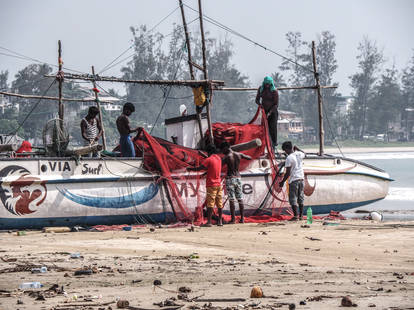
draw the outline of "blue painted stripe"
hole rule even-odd
[[[115,197],[111,197],[89,196],[85,195],[75,194],[66,189],[58,189],[59,192],[68,199],[81,205],[86,206],[98,208],[107,208],[120,209],[127,208],[139,205],[151,200],[157,195],[159,188],[157,184],[151,183],[150,185],[134,193],[122,196]]]

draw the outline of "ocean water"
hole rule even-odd
[[[390,183],[389,192],[385,199],[357,208],[342,212],[348,217],[360,217],[368,214],[355,213],[356,210],[378,211],[382,213],[385,220],[414,220],[414,152],[387,152],[385,153],[363,153],[345,154],[346,157],[352,158],[373,165],[386,171],[394,181]]]

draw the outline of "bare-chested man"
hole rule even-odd
[[[129,117],[135,110],[134,104],[128,102],[123,105],[123,113],[117,118],[116,123],[118,131],[120,135],[120,145],[121,153],[122,157],[135,157],[135,149],[129,133],[137,132],[139,129],[139,127],[135,128],[130,128]]]
[[[259,87],[256,98],[256,104],[262,105],[265,111],[268,123],[270,137],[274,148],[277,146],[277,132],[278,110],[278,104],[279,98],[277,89],[272,78],[267,76],[264,80],[261,86]]]
[[[231,222],[229,223],[235,224],[235,199],[237,199],[239,204],[240,214],[240,223],[244,223],[244,205],[242,195],[242,189],[241,176],[239,170],[240,160],[243,158],[249,160],[253,159],[251,157],[242,153],[235,152],[230,148],[230,144],[227,142],[223,142],[221,145],[221,150],[225,156],[222,160],[223,165],[227,165],[226,186],[227,193],[229,198],[231,218]]]

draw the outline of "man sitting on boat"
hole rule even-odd
[[[256,104],[260,105],[264,108],[266,115],[268,123],[269,131],[271,140],[274,148],[277,146],[277,131],[278,109],[278,103],[279,99],[278,92],[275,86],[272,77],[266,76],[261,86],[259,87],[256,98]]]
[[[130,133],[139,131],[139,127],[131,129],[129,121],[129,117],[135,110],[134,104],[128,102],[123,105],[123,113],[117,118],[116,123],[118,131],[120,135],[120,145],[121,153],[122,157],[135,157],[135,148],[130,136]]]
[[[239,204],[240,216],[240,223],[244,223],[244,206],[242,194],[242,189],[241,176],[239,170],[240,160],[243,158],[249,160],[253,159],[251,157],[242,153],[234,152],[231,148],[229,142],[223,142],[220,147],[222,151],[225,156],[222,161],[223,165],[227,165],[226,185],[226,189],[228,196],[230,207],[231,219],[230,223],[233,224],[235,223],[235,200],[236,198]]]
[[[97,143],[99,139],[102,134],[102,127],[100,121],[96,118],[99,113],[99,109],[95,106],[91,106],[88,111],[88,113],[86,117],[82,119],[80,126],[81,126],[81,133],[84,140],[84,146],[90,146]],[[89,153],[89,157],[97,157],[99,152],[92,152],[94,153]]]
[[[211,144],[207,146],[207,150],[209,157],[204,160],[203,164],[197,167],[187,167],[187,171],[194,171],[207,170],[206,183],[206,194],[207,216],[207,223],[203,226],[211,227],[211,222],[214,206],[216,205],[218,209],[218,216],[219,218],[217,224],[218,226],[222,226],[222,212],[223,204],[222,199],[223,195],[221,183],[221,172],[222,162],[220,157],[216,154],[217,152],[216,147]]]
[[[298,213],[297,208],[299,204],[299,219],[302,220],[303,209],[304,203],[304,179],[303,160],[305,157],[305,152],[304,152],[296,146],[292,146],[292,141],[287,141],[282,144],[282,150],[288,155],[286,159],[285,164],[286,171],[284,176],[282,180],[279,184],[280,188],[282,188],[285,182],[289,177],[289,202],[293,211],[293,218],[290,220],[298,220]]]

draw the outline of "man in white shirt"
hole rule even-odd
[[[285,182],[289,177],[289,202],[292,208],[294,217],[290,220],[298,220],[298,212],[297,208],[299,205],[299,219],[302,220],[303,209],[304,203],[304,181],[303,160],[305,157],[305,153],[296,146],[292,146],[291,141],[287,141],[282,144],[282,149],[287,155],[286,159],[285,164],[286,171],[283,179],[279,184],[280,188],[282,188]]]

